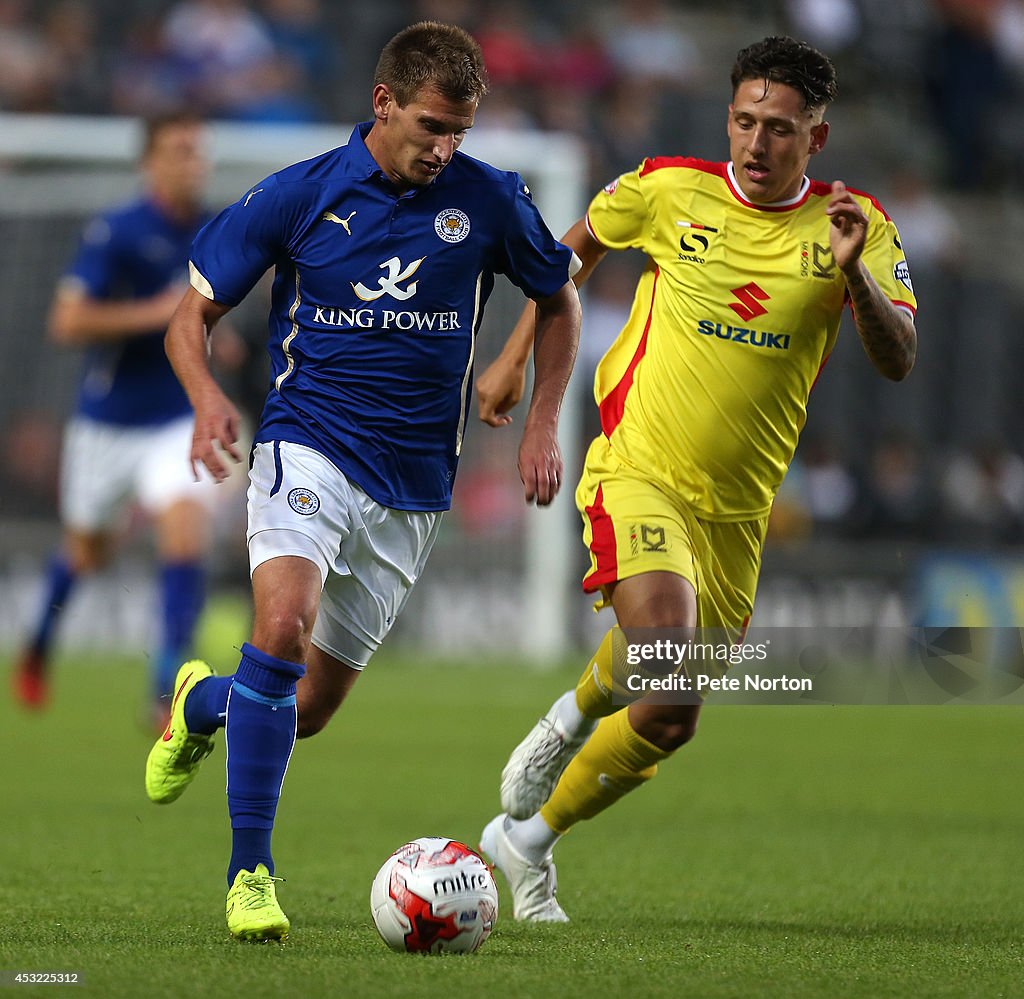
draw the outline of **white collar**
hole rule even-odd
[[[779,201],[768,203],[755,202],[744,194],[737,180],[733,164],[731,160],[727,165],[728,180],[734,194],[743,202],[754,207],[768,209],[774,209],[791,207],[801,202],[807,195],[811,183],[808,177],[804,176],[798,193],[793,197]]]

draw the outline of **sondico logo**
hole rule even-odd
[[[690,221],[676,220],[676,226],[688,230],[680,236],[679,243],[681,251],[678,255],[679,261],[705,264],[705,258],[701,255],[709,249],[710,241],[709,234],[717,234],[717,228]]]
[[[399,287],[399,282],[407,281],[415,273],[425,259],[425,255],[403,268],[401,260],[397,257],[393,257],[378,265],[382,269],[387,269],[387,274],[378,278],[378,287],[374,289],[367,288],[363,283],[352,283],[353,292],[363,301],[372,302],[387,294],[399,301],[407,300],[416,294],[418,282],[414,280],[404,288]]]

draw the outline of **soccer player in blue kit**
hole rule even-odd
[[[60,497],[63,543],[48,568],[41,605],[31,636],[12,674],[15,697],[28,708],[44,707],[49,695],[49,656],[58,623],[77,581],[103,567],[110,560],[119,520],[133,498],[153,521],[160,564],[161,643],[153,658],[153,707],[160,728],[165,724],[173,680],[183,658],[190,655],[193,632],[202,607],[212,479],[195,480],[181,454],[191,438],[191,406],[164,353],[163,335],[186,286],[189,248],[197,232],[210,218],[201,201],[208,171],[203,124],[191,115],[171,114],[146,122],[141,160],[145,191],[140,197],[98,216],[85,227],[75,256],[58,285],[49,320],[51,336],[61,344],[85,348],[77,405],[64,436]]]
[[[296,736],[312,736],[327,723],[393,624],[425,563],[449,500],[470,405],[475,341],[495,274],[504,273],[536,303],[535,386],[517,458],[527,501],[547,505],[561,485],[562,461],[556,434],[558,413],[579,340],[580,306],[571,276],[579,261],[546,228],[521,178],[458,153],[487,82],[479,46],[462,28],[424,21],[398,33],[380,53],[372,94],[373,119],[356,127],[346,145],[280,171],[255,185],[199,233],[191,254],[191,286],[167,330],[167,353],[196,411],[191,460],[221,479],[236,451],[238,414],[208,372],[206,340],[215,323],[245,296],[268,267],[275,267],[270,322],[271,385],[250,458],[248,541],[254,605],[254,628],[233,676],[214,676],[207,664],[192,660],[179,670],[170,722],[146,761],[146,793],[158,804],[178,798],[212,748],[212,734],[224,724],[227,747],[227,792],[232,834],[226,914],[231,936],[251,940],[283,939],[291,927],[276,898],[271,836],[278,799]]]

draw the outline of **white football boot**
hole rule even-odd
[[[555,898],[557,887],[557,874],[550,855],[540,864],[531,863],[513,846],[506,830],[506,814],[498,814],[483,830],[480,840],[481,851],[489,858],[492,866],[503,874],[512,892],[514,918],[520,921],[566,923],[570,920]]]
[[[549,798],[565,768],[586,742],[597,722],[587,719],[583,732],[572,734],[565,730],[560,710],[561,702],[567,698],[575,698],[575,690],[570,690],[561,696],[512,753],[502,772],[501,787],[501,804],[506,813],[516,819],[525,819],[535,814]]]

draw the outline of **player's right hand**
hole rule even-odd
[[[477,379],[476,388],[478,403],[478,412],[480,420],[493,427],[500,427],[512,423],[512,418],[508,413],[521,399],[525,390],[526,367],[500,355]]]
[[[224,481],[230,475],[230,467],[225,461],[223,455],[228,455],[236,464],[243,460],[236,446],[239,434],[240,416],[237,409],[215,385],[206,397],[195,408],[195,421],[190,460],[194,479],[199,480],[198,462],[206,467],[216,482]]]

